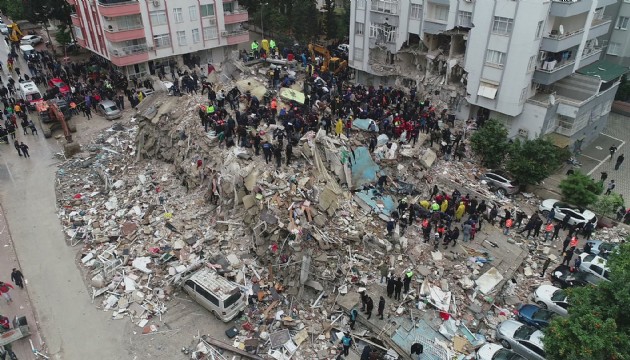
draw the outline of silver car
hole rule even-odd
[[[485,173],[480,176],[480,180],[482,180],[492,187],[497,189],[496,191],[502,195],[502,196],[511,195],[519,192],[519,185],[517,181],[509,174],[500,170],[492,170]]]
[[[122,112],[113,101],[109,100],[103,100],[97,104],[97,111],[108,120],[112,120],[117,119],[122,117]]]
[[[497,338],[506,349],[511,349],[516,353],[530,360],[545,360],[545,353],[542,340],[544,336],[541,331],[529,326],[513,320],[506,320],[498,325],[496,329],[496,334]]]

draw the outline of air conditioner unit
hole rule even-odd
[[[153,0],[153,6],[156,7],[160,7],[161,5],[161,4],[160,0]]]
[[[227,37],[228,35],[228,31],[222,31],[221,34],[222,37]]]
[[[474,1],[472,0],[465,0],[465,2],[471,3]]]

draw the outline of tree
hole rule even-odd
[[[575,205],[585,207],[595,202],[603,190],[603,184],[595,182],[593,179],[579,172],[575,172],[574,174],[570,175],[560,182],[559,186],[562,192],[564,200]]]
[[[570,305],[568,317],[555,317],[544,331],[545,335],[543,340],[547,360],[626,360],[630,359],[630,315],[626,310],[630,303],[630,244],[622,244],[618,252],[611,254],[608,264],[610,271],[610,282],[602,282],[597,287],[591,286],[567,289]]]
[[[600,196],[596,203],[593,205],[593,209],[600,215],[610,216],[616,213],[617,209],[624,205],[624,201],[623,197],[619,194],[615,193],[611,193],[610,195],[604,195]]]
[[[315,0],[302,0],[294,3],[293,5],[292,12],[289,16],[292,22],[293,34],[298,41],[302,43],[308,43],[318,32],[318,16],[319,12],[317,9]]]
[[[539,138],[534,140],[528,140],[523,142],[519,140],[515,141],[510,147],[509,154],[509,158],[506,168],[521,184],[536,184],[548,177],[564,160],[566,155],[564,151],[560,149],[548,140]]]
[[[471,145],[473,152],[481,158],[483,165],[490,167],[497,167],[501,164],[505,157],[508,145],[507,136],[508,132],[504,125],[493,119],[490,119],[479,129],[471,136]]]
[[[621,78],[619,87],[615,96],[615,100],[625,101],[629,101],[630,99],[630,82],[628,82],[627,76],[625,73]]]
[[[326,11],[326,34],[328,39],[333,39],[337,37],[337,27],[338,23],[337,20],[337,16],[335,12],[336,7],[335,0],[325,0],[324,8]]]
[[[56,40],[58,44],[62,46],[64,50],[64,55],[66,55],[65,52],[66,46],[70,44],[72,42],[72,38],[71,33],[69,29],[65,24],[61,24],[60,26],[59,24],[57,31],[55,35],[55,40]]]
[[[14,21],[24,19],[24,5],[21,1],[17,0],[0,0],[0,8],[4,14],[5,14]]]

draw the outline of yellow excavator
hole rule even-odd
[[[7,27],[9,29],[9,33],[8,36],[10,41],[14,43],[19,43],[23,36],[23,34],[17,23],[11,23],[13,24],[8,24]]]
[[[312,62],[314,63],[316,55],[320,55],[325,59],[321,67],[321,71],[324,73],[329,71],[336,75],[337,75],[347,68],[348,64],[347,61],[342,59],[338,57],[331,57],[330,51],[325,46],[311,43],[308,47]]]

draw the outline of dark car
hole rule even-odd
[[[588,272],[571,272],[569,267],[565,265],[561,265],[554,269],[551,273],[552,283],[561,288],[573,287],[577,286],[596,285],[605,280],[603,280],[596,276]]]
[[[518,311],[518,320],[526,324],[530,325],[539,329],[541,329],[549,325],[549,323],[556,314],[554,312],[544,309],[543,309],[536,305],[532,304],[525,304],[520,307]]]

